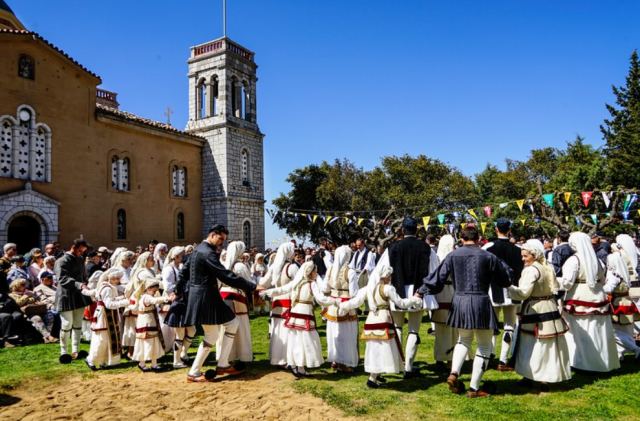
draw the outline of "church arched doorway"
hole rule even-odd
[[[41,241],[41,224],[34,218],[27,215],[21,215],[13,219],[10,223],[8,229],[8,242],[17,244],[17,252],[20,254],[24,254],[35,248],[42,248]]]

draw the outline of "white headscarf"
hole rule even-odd
[[[184,247],[180,246],[174,246],[176,247],[172,247],[168,253],[164,262],[164,266],[169,266],[177,256],[184,253],[185,249]]]
[[[632,267],[633,265],[634,271],[637,267],[638,263],[638,254],[637,249],[633,240],[632,237],[627,234],[621,234],[616,237],[616,243],[623,249],[627,256],[631,261]]]
[[[330,274],[329,285],[335,286],[337,281],[340,270],[344,265],[348,264],[351,258],[352,252],[351,248],[345,245],[337,248],[335,254],[334,260]]]
[[[299,290],[303,283],[302,281],[308,279],[310,274],[317,268],[313,262],[304,262],[301,266],[294,277],[292,282],[295,286],[291,293],[292,303],[292,308],[296,304],[299,297]]]
[[[544,255],[544,246],[540,240],[536,239],[530,239],[523,244],[521,248],[527,251],[533,255],[536,261],[544,264],[546,261]]]
[[[125,291],[125,295],[128,297],[134,296],[137,300],[144,291],[144,281],[140,278],[139,274],[146,269],[146,263],[151,256],[152,258],[152,253],[148,251],[141,254],[136,261],[133,267],[131,272],[130,281]]]
[[[228,244],[226,251],[226,257],[223,262],[224,267],[229,270],[233,270],[233,265],[238,261],[239,261],[243,254],[246,247],[244,243],[240,241],[234,241]]]
[[[101,275],[99,279],[98,285],[100,286],[109,283],[109,279],[113,278],[117,278],[121,279],[124,277],[125,273],[123,269],[115,267],[113,267],[104,272],[101,272]]]
[[[135,253],[126,249],[122,249],[118,254],[117,258],[115,259],[115,263],[112,264],[112,267],[122,267],[122,264],[123,260],[134,257]],[[116,249],[119,250],[121,249]]]
[[[630,283],[630,278],[629,269],[621,253],[622,249],[621,245],[615,242],[612,246],[612,253],[608,255],[607,260],[607,270],[612,273],[617,277],[622,279],[629,287]]]
[[[389,261],[388,248],[382,255],[379,260],[376,266],[372,272],[369,278],[367,286],[367,299],[370,311],[377,311],[377,306],[375,302],[374,295],[376,289],[381,280],[389,271],[389,270],[393,271]]]
[[[589,236],[582,232],[575,232],[570,235],[569,242],[570,245],[575,252],[581,266],[584,270],[587,285],[591,288],[593,288],[597,285],[599,270],[599,263]]]
[[[293,257],[295,249],[293,243],[287,241],[279,246],[279,247],[274,258],[270,260],[270,265],[268,270],[264,277],[260,281],[260,285],[275,287],[279,281],[285,263]]]
[[[163,267],[163,259],[161,253],[164,252],[168,252],[168,246],[164,243],[160,243],[156,245],[156,246],[153,253],[155,263],[157,267],[160,271]]]
[[[110,257],[110,266],[113,267],[117,265],[118,259],[121,255],[122,254],[127,251],[127,248],[123,247],[119,247],[115,249],[113,253]]]
[[[455,238],[451,235],[448,234],[443,236],[440,240],[438,244],[437,253],[438,258],[440,262],[443,262],[446,256],[454,250],[455,242]]]

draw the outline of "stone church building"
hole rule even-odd
[[[116,94],[99,88],[102,79],[40,35],[25,28],[4,0],[0,0],[0,163],[0,246],[8,241],[18,243],[20,253],[59,240],[65,248],[72,239],[82,237],[95,245],[134,247],[155,239],[170,245],[199,242],[212,224],[221,223],[230,228],[229,240],[242,240],[248,245],[264,249],[263,135],[257,126],[256,71],[254,53],[225,37],[191,48],[188,64],[189,92],[189,119],[185,131],[120,110]]]

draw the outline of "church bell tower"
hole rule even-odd
[[[257,124],[256,75],[257,66],[254,60],[254,53],[226,37],[222,37],[213,41],[192,47],[188,62],[189,72],[189,119],[186,130],[191,133],[206,138],[207,142],[202,151],[202,187],[203,229],[204,235],[213,224],[224,224],[229,230],[229,241],[238,240],[245,242],[247,248],[254,246],[264,250],[264,187],[263,164],[263,136]]]

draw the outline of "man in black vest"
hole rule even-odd
[[[562,267],[568,258],[574,254],[574,252],[568,242],[570,234],[567,230],[560,230],[557,237],[558,244],[553,250],[551,254],[551,263],[555,271],[556,277],[562,277]]]
[[[509,237],[511,226],[511,222],[505,218],[498,218],[495,230],[497,238],[494,242],[486,244],[483,248],[496,256],[502,260],[510,267],[513,272],[513,282],[516,286],[524,266],[521,255],[521,249],[509,241]],[[504,330],[502,341],[500,357],[497,369],[500,371],[512,371],[513,369],[507,365],[510,347],[517,319],[518,304],[511,301],[508,297],[505,290],[501,288],[496,288],[492,286],[492,295],[495,308],[498,315],[501,308],[503,313]],[[493,349],[495,354],[496,342],[496,335],[493,338]]]
[[[189,326],[201,325],[205,334],[187,378],[188,382],[205,382],[211,380],[211,376],[202,375],[201,369],[220,333],[224,335],[221,348],[217,350],[218,364],[215,375],[236,375],[241,373],[234,367],[229,365],[228,358],[239,323],[233,311],[222,300],[218,287],[218,281],[235,288],[243,289],[249,296],[256,286],[226,269],[219,260],[220,248],[226,240],[229,231],[222,225],[216,225],[210,230],[206,239],[196,247],[187,263],[185,268],[181,271],[180,276],[188,276],[188,294],[184,325]]]
[[[349,280],[357,279],[359,288],[362,288],[367,285],[368,279],[371,273],[375,269],[376,263],[376,258],[375,253],[372,252],[366,247],[364,239],[358,238],[355,243],[355,247],[356,249],[348,266],[349,268]]]
[[[411,297],[423,283],[423,279],[428,275],[431,251],[425,242],[416,237],[417,227],[417,221],[412,218],[405,218],[402,229],[403,239],[393,244],[389,250],[389,261],[393,270],[392,283],[401,298]],[[415,377],[418,373],[413,370],[413,364],[417,350],[417,346],[420,342],[419,333],[423,310],[408,312],[408,334],[405,353],[405,378]],[[401,338],[405,317],[405,311],[393,311],[392,315],[396,329]]]

